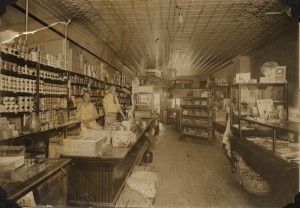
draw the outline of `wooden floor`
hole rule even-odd
[[[283,207],[283,205],[275,205],[275,202],[269,197],[256,197],[246,192],[240,185],[235,174],[231,173],[229,160],[220,147],[212,143],[208,143],[204,140],[194,139],[188,139],[185,141],[179,140],[179,134],[171,127],[164,125],[160,125],[160,130],[157,142],[150,146],[154,156],[152,165],[154,170],[159,176],[159,180],[157,192],[157,196],[155,200],[154,207],[161,208],[170,207],[226,207],[230,208],[237,207]]]

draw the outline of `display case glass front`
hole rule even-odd
[[[258,118],[264,120],[272,120],[276,121],[283,120],[287,120],[287,84],[281,83],[247,83],[245,84],[235,84],[231,86],[231,127],[238,128],[239,118],[249,117]],[[241,128],[248,128],[242,125]]]
[[[213,86],[211,87],[212,101],[212,109],[213,109],[212,113],[212,117],[213,121],[220,122],[225,122],[227,119],[228,110],[227,110],[230,106],[230,87],[226,86]]]

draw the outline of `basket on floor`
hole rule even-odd
[[[269,194],[271,190],[269,183],[265,180],[257,173],[251,170],[247,170],[249,171],[240,172],[241,176],[241,180],[243,188],[248,192],[257,196],[264,196]]]
[[[158,176],[156,173],[148,171],[140,170],[141,171],[136,171],[132,173],[130,177],[126,180],[126,186],[130,188],[139,192],[146,197],[147,197],[153,204],[155,199],[156,193],[156,187],[158,180]]]
[[[238,178],[240,183],[246,191],[257,196],[264,196],[269,194],[271,190],[269,183],[265,180],[248,165],[247,164],[240,155],[237,154],[237,176]]]

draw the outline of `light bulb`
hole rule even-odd
[[[181,14],[181,10],[179,13],[179,23],[182,23],[183,22],[183,18]]]
[[[180,14],[179,19],[179,23],[182,23],[183,22],[183,18]]]

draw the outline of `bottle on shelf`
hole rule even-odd
[[[41,122],[39,118],[36,114],[36,113],[33,112],[29,118],[27,119],[26,124],[27,130],[29,130],[33,133],[38,132],[41,130]]]

